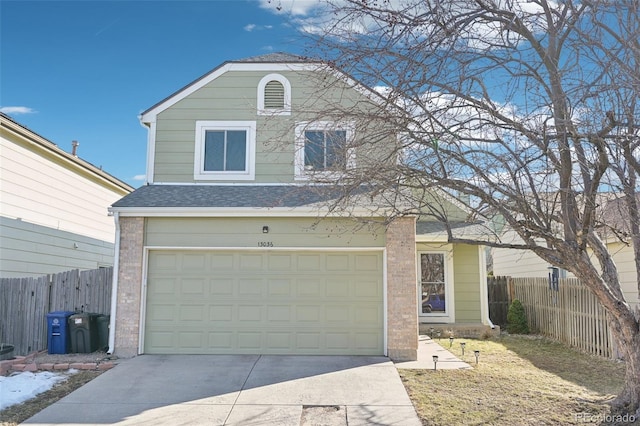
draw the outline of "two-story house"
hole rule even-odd
[[[340,195],[340,187],[327,190],[326,182],[355,168],[373,152],[367,126],[330,114],[331,105],[347,102],[366,108],[376,100],[373,91],[321,63],[296,56],[279,53],[226,62],[142,113],[139,120],[148,128],[147,184],[111,206],[118,225],[118,271],[115,275],[110,350],[123,357],[139,354],[329,354],[386,355],[395,359],[416,359],[419,323],[488,325],[484,250],[476,245],[450,244],[436,224],[416,223],[416,216],[407,215],[385,224],[384,209],[376,208],[374,197],[340,210],[329,208],[329,200]],[[354,137],[366,142],[342,149]],[[315,184],[318,178],[326,183],[320,192]],[[326,85],[319,97],[318,84]]]

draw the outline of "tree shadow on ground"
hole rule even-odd
[[[624,381],[625,367],[624,362],[582,353],[552,340],[538,336],[507,336],[500,337],[497,341],[522,358],[532,363],[535,367],[558,376],[563,379],[603,395],[616,395],[622,388]]]

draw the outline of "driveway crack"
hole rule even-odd
[[[261,355],[260,354],[252,366],[242,385],[240,390],[239,390],[238,394],[233,402],[232,406],[223,424],[223,425],[227,425],[228,420],[235,407],[240,396],[242,391],[245,389],[246,384],[248,381],[255,367],[261,358],[263,356]]]

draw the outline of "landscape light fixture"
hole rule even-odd
[[[466,346],[466,342],[461,342],[460,344],[462,352],[462,356],[464,356],[465,346]]]
[[[438,370],[437,369],[438,355],[433,355],[432,357],[434,365],[434,371]]]
[[[433,328],[434,327],[430,328],[430,336],[433,340],[433,337],[435,329]]]
[[[441,333],[442,335],[441,331],[437,331],[437,336],[439,340],[441,337]]]
[[[480,352],[479,350],[474,350],[474,353],[476,361],[476,365],[478,364],[478,360]]]
[[[454,338],[455,337],[451,336],[449,337],[450,347],[451,349],[453,342]]]

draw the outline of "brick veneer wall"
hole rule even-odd
[[[142,271],[144,235],[144,217],[121,217],[119,221],[120,225],[120,245],[119,260],[117,302],[115,332],[115,354],[120,357],[132,357],[138,355],[139,330],[141,299]]]
[[[387,347],[388,355],[391,359],[400,361],[417,359],[418,337],[418,323],[416,261],[415,226],[415,217],[405,217],[397,219],[388,226],[386,233],[387,267]]]

